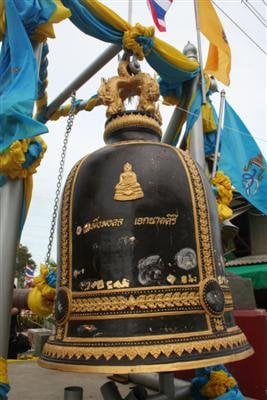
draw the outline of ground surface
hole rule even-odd
[[[36,362],[25,362],[21,363],[15,363],[9,364],[9,377],[11,388],[8,398],[10,400],[64,400],[64,388],[67,386],[82,386],[84,390],[84,400],[103,400],[100,393],[100,387],[108,381],[105,375],[85,374],[77,373],[61,372],[40,368]],[[120,384],[119,387],[122,397],[125,397],[129,392],[129,386]]]
[[[11,389],[8,399],[11,400],[64,400],[64,388],[68,386],[81,386],[84,390],[84,400],[103,400],[101,395],[100,388],[103,384],[109,381],[105,375],[95,374],[89,374],[62,372],[40,368],[36,362],[22,362],[18,363],[12,363],[8,366]],[[123,398],[128,394],[133,384],[127,385],[117,384],[120,392]],[[246,398],[246,400],[254,400],[252,399]]]

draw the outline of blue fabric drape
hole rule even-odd
[[[176,97],[180,98],[182,91],[182,83],[195,77],[199,72],[199,68],[191,72],[185,71],[176,67],[165,60],[162,57],[153,47],[153,38],[142,36],[136,38],[137,42],[142,45],[146,60],[150,65],[161,77],[161,87],[163,90],[162,95],[168,95],[175,94]],[[122,44],[123,32],[119,31],[110,25],[100,20],[78,0],[62,0],[63,4],[71,10],[72,14],[70,20],[82,31],[86,34],[106,42],[117,44]]]
[[[96,38],[103,41],[111,43],[118,44],[122,43],[123,33],[113,28],[112,26],[105,23],[97,18],[78,0],[62,0],[63,5],[70,9],[72,13],[70,19],[75,26],[79,29],[86,34]]]
[[[28,35],[33,32],[36,26],[47,21],[55,9],[55,4],[47,0],[6,0],[5,4],[6,20],[7,27],[1,50],[0,59],[0,153],[8,147],[16,140],[32,137],[47,132],[47,128],[39,122],[32,119],[32,114],[34,102],[37,94],[37,79],[36,62],[31,43]]]
[[[194,99],[191,105],[187,114],[186,123],[186,127],[185,138],[187,138],[190,131],[195,123],[199,117],[201,109],[202,99],[202,95],[201,88],[198,86],[196,91]]]
[[[0,383],[0,398],[4,400],[7,400],[7,395],[10,390],[10,386],[7,384]]]

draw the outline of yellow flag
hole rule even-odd
[[[218,17],[210,0],[198,0],[198,6],[199,24],[200,30],[206,37],[210,42],[209,50],[205,68],[203,69],[208,73],[214,75],[217,79],[223,83],[228,86],[230,83],[230,78],[229,78],[231,67],[231,51],[222,25]]]

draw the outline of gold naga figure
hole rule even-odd
[[[102,77],[101,85],[98,91],[99,102],[108,107],[107,108],[106,114],[108,118],[125,111],[124,101],[130,97],[139,96],[139,103],[137,109],[139,111],[148,113],[155,116],[161,124],[162,121],[158,106],[154,105],[160,96],[158,83],[155,78],[152,78],[149,74],[140,72],[136,74],[132,75],[129,71],[128,67],[129,63],[129,59],[122,59],[119,64],[118,69],[118,76],[113,77],[106,80]]]

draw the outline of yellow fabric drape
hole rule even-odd
[[[226,85],[230,84],[231,56],[231,51],[222,25],[218,17],[210,0],[198,0],[198,6],[199,22],[200,30],[206,37],[210,42],[209,50],[205,68],[205,71],[210,74],[213,75],[220,81]]]
[[[42,158],[47,148],[46,144],[41,136],[37,136],[30,139],[26,139],[18,140],[14,141],[8,149],[0,154],[0,173],[5,175],[12,179],[25,178],[35,173],[37,168],[40,164]],[[31,142],[35,141],[39,141],[42,145],[42,149],[41,153],[38,158],[31,165],[26,168],[23,168],[23,164],[26,160],[25,155]]]
[[[129,23],[119,16],[109,8],[97,0],[82,0],[82,3],[100,19],[106,23],[110,25],[121,32],[130,31],[137,28],[136,27],[132,27]],[[155,37],[154,38],[154,48],[162,57],[175,66],[190,72],[195,70],[199,64],[195,61],[190,60],[179,51],[172,46],[161,40]],[[142,35],[142,33],[139,34]]]
[[[214,120],[211,106],[209,102],[207,102],[201,107],[202,111],[203,127],[203,129],[204,133],[208,132],[212,132],[217,130],[217,126]]]
[[[83,110],[87,111],[91,111],[97,106],[101,104],[98,97],[96,97],[98,96],[90,98],[87,102],[86,101],[82,107],[80,106],[77,108],[75,108],[74,112],[76,115],[79,111]],[[69,113],[72,105],[70,104],[72,103],[65,104],[67,105],[62,106],[58,109],[51,115],[49,119],[53,121],[55,121],[59,119],[61,117],[66,117]]]
[[[53,0],[56,6],[56,9],[52,15],[47,23],[39,25],[35,31],[31,38],[39,42],[42,42],[48,38],[55,38],[55,32],[54,34],[53,24],[60,22],[65,19],[70,17],[71,13],[69,9],[65,7],[60,0]],[[6,26],[5,15],[5,7],[4,0],[0,0],[0,41],[2,40],[5,33]]]
[[[5,33],[6,26],[5,13],[4,0],[0,0],[0,41],[2,41],[4,33]]]
[[[212,180],[211,183],[215,186],[216,186],[218,194],[216,198],[216,202],[219,216],[219,219],[222,221],[229,218],[233,215],[233,211],[232,210],[229,206],[232,200],[233,196],[231,182],[229,177],[225,175],[222,171],[217,171],[215,176]]]
[[[154,40],[154,47],[157,52],[169,62],[176,66],[177,67],[189,72],[191,72],[195,70],[199,66],[198,62],[191,60],[188,59],[185,55],[175,48],[167,43],[155,37]]]
[[[116,29],[123,32],[124,31],[131,28],[131,25],[108,7],[103,4],[97,0],[81,0],[82,3],[90,10],[95,14],[95,16]]]
[[[56,9],[52,15],[47,23],[39,25],[35,31],[32,37],[32,39],[33,39],[39,42],[43,42],[44,41],[48,38],[55,38],[55,34],[53,26],[54,23],[56,23],[60,22],[65,19],[70,17],[71,13],[69,9],[64,6],[61,1],[62,0],[53,0],[56,6]]]
[[[35,287],[31,290],[28,296],[28,306],[31,311],[36,314],[40,316],[47,316],[51,314],[53,310],[54,301],[56,292],[56,290],[48,285],[45,280],[47,275],[49,271],[46,265],[41,264],[40,269],[40,275],[34,278],[34,283]]]
[[[7,360],[4,358],[0,358],[0,383],[7,384],[9,383],[8,379],[7,368]]]
[[[145,36],[151,38],[155,37],[154,36],[155,30],[153,26],[149,27],[145,27],[137,22],[137,24],[124,32],[123,39],[123,46],[124,48],[132,50],[136,55],[139,60],[143,60],[145,56],[142,45],[137,42],[136,39],[139,36]]]

